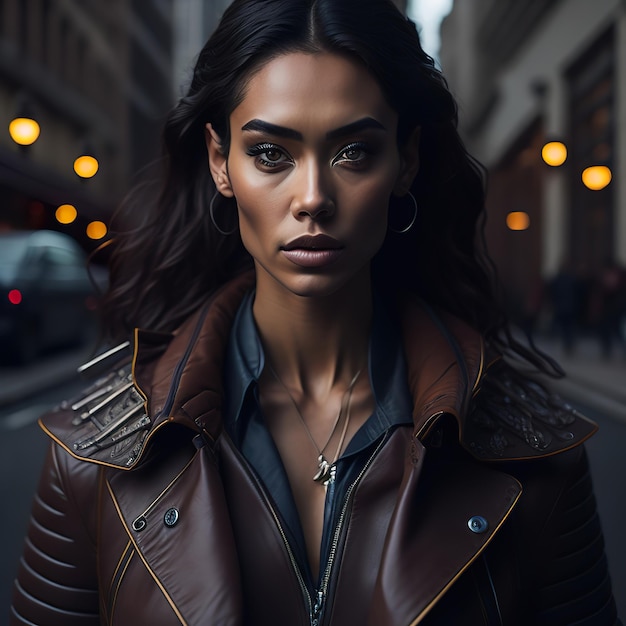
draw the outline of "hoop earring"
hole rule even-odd
[[[392,232],[398,234],[404,234],[408,232],[413,226],[415,224],[418,212],[418,205],[416,199],[410,190],[407,194],[412,202],[413,204],[413,214],[411,219],[408,225],[401,229],[395,229],[388,225],[388,229]]]
[[[209,213],[211,221],[214,227],[218,232],[224,236],[229,236],[235,233],[238,229],[238,224],[232,229],[228,231],[223,230],[216,222],[214,214],[214,207],[216,198],[221,195],[217,190],[210,200],[209,209]]]

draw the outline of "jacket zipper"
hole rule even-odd
[[[353,492],[367,470],[388,438],[387,433],[379,443],[363,467],[354,481],[348,487],[339,519],[335,528],[328,559],[322,580],[322,584],[316,594],[316,601],[313,609],[313,613],[311,623],[312,626],[321,626],[321,620],[323,616],[333,564],[341,536],[344,523],[348,513],[348,509],[351,502]],[[331,476],[334,482],[336,469]]]
[[[192,350],[195,345],[209,310],[209,305],[214,301],[212,297],[204,306],[182,357],[176,365],[172,377],[172,379],[166,400],[162,409],[154,418],[154,422],[162,415],[169,415],[178,389],[184,368],[186,365]]]

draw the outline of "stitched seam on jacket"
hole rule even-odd
[[[409,626],[415,626],[420,623],[430,611],[447,592],[450,588],[466,571],[484,551],[493,540],[498,533],[501,527],[511,514],[522,494],[522,485],[516,480],[519,486],[519,492],[514,500],[511,504],[506,514],[502,519],[490,537],[473,556],[445,586],[410,624]]]
[[[115,601],[111,601],[112,596],[117,596],[117,591],[120,585],[120,580],[118,577],[118,572],[122,566],[125,572],[129,559],[128,552],[132,545],[130,541],[129,541],[124,548],[111,577],[111,581],[109,584],[109,591],[107,595],[107,608],[111,606],[111,615],[108,621],[113,622],[113,608],[115,604]],[[114,586],[116,587],[114,591]]]
[[[77,455],[67,446],[65,442],[57,437],[53,432],[48,429],[41,419],[38,422],[39,427],[43,430],[45,434],[53,440],[58,446],[72,457],[77,460],[96,465],[123,471],[130,471],[134,469],[142,458],[148,442],[151,441],[152,437],[163,427],[170,423],[171,417],[151,429],[143,443],[139,453],[132,465],[128,466],[117,465],[112,463],[108,463],[100,460]]]
[[[137,517],[146,517],[159,502],[179,479],[187,470],[192,463],[196,457],[195,453],[191,458],[185,465],[167,485],[150,503],[142,513]]]
[[[106,485],[111,498],[119,518],[123,526],[139,557],[149,573],[163,594],[166,600],[171,607],[181,624],[185,626],[189,626],[171,597],[144,557],[129,529],[123,516],[121,510],[113,492],[112,488],[107,480]]]
[[[117,598],[120,587],[126,572],[135,553],[135,549],[132,549],[124,565],[123,571],[121,573],[116,586],[114,595],[112,599],[111,605],[110,616],[110,624],[113,625],[113,619],[116,607]]]
[[[548,514],[544,519],[543,526],[537,534],[539,537],[543,536],[545,529],[549,524],[552,519],[555,512],[564,495],[570,489],[572,485],[568,485],[568,482],[571,478],[571,473],[568,473],[563,479],[558,492],[553,501],[553,504]],[[576,460],[577,467],[581,460],[581,455],[584,449],[578,444],[577,449],[578,458]],[[580,476],[574,480],[574,484],[578,483],[580,479]]]
[[[97,492],[98,496],[97,509],[97,516],[96,539],[97,544],[96,555],[96,564],[98,575],[98,582],[101,611],[106,623],[110,623],[107,613],[107,606],[105,598],[105,594],[101,591],[100,577],[99,575],[101,571],[101,552],[100,550],[102,534],[102,523],[103,515],[102,511],[104,486],[104,471],[103,467],[98,467],[98,488]]]

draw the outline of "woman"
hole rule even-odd
[[[14,597],[12,623],[372,625],[445,624],[617,624],[583,443],[596,428],[508,363],[512,358],[549,370],[540,357],[509,339],[475,233],[484,202],[481,172],[465,152],[455,129],[456,108],[443,79],[420,47],[415,28],[388,0],[236,0],[199,56],[190,90],[171,113],[165,129],[166,173],[161,198],[132,231],[116,237],[106,312],[110,338],[131,340],[132,356],[113,349],[105,361],[116,361],[86,393],[41,420],[54,442],[44,470]]]

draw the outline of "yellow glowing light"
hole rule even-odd
[[[15,143],[26,146],[34,143],[38,138],[40,134],[40,126],[36,121],[30,118],[19,117],[12,120],[9,125],[9,132],[11,137]]]
[[[91,239],[101,239],[106,236],[107,232],[107,227],[103,222],[99,221],[93,221],[88,224],[86,231],[87,236]]]
[[[77,217],[77,210],[73,205],[69,204],[63,204],[58,207],[55,213],[55,216],[58,222],[62,224],[69,224],[75,221]]]
[[[543,147],[541,152],[544,162],[551,166],[556,167],[561,165],[567,160],[567,148],[562,142],[556,141],[546,143]]]
[[[91,178],[97,173],[99,166],[97,159],[92,156],[83,155],[74,160],[74,170],[79,177],[86,178]]]
[[[592,166],[585,169],[582,173],[582,180],[585,186],[592,190],[600,190],[606,187],[611,182],[612,176],[611,170],[605,166]]]
[[[516,231],[522,231],[528,229],[530,224],[530,220],[529,215],[525,212],[519,211],[511,212],[507,215],[506,220],[507,227],[511,230]]]

